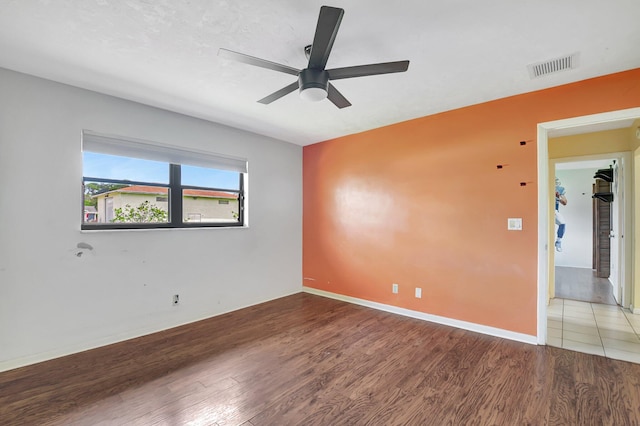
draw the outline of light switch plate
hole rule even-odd
[[[508,230],[518,230],[518,231],[522,230],[522,218],[508,218]]]

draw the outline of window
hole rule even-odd
[[[187,151],[180,148],[104,136],[85,131],[83,135],[83,204],[82,229],[127,229],[238,226],[244,225],[244,180],[247,170],[246,160],[226,157],[204,152]]]

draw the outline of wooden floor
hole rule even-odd
[[[608,279],[596,277],[593,270],[585,268],[561,267],[555,266],[555,297],[558,298],[613,305],[617,304],[613,295],[613,291],[612,286]]]
[[[302,293],[164,332],[0,374],[0,424],[5,425],[184,425],[445,425],[631,425],[640,423],[640,365],[549,347],[523,344],[417,320]]]

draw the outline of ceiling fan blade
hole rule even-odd
[[[321,6],[318,21],[309,59],[308,68],[324,70],[338,31],[344,13],[343,9],[325,6]]]
[[[406,61],[401,61],[355,66],[326,70],[329,72],[330,80],[334,80],[341,79],[383,74],[390,73],[404,72],[408,70],[409,62],[407,59]]]
[[[226,49],[220,48],[218,52],[218,56],[225,58],[252,65],[289,74],[297,76],[300,72],[300,70],[284,65],[269,61]]]
[[[269,104],[278,99],[298,89],[298,83],[297,81],[269,95],[264,98],[259,100],[258,102],[264,104]]]
[[[327,96],[330,101],[340,109],[351,106],[352,104],[330,83],[328,85],[328,94]]]

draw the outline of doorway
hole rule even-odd
[[[545,345],[547,338],[547,315],[549,295],[550,267],[553,263],[552,255],[550,249],[554,246],[551,238],[552,208],[550,201],[554,183],[550,179],[548,140],[549,136],[595,132],[602,130],[629,126],[640,117],[640,108],[629,109],[538,124],[538,260],[538,344]],[[624,240],[623,251],[625,270],[619,272],[623,274],[624,289],[623,294],[631,291],[630,267],[631,263],[631,235]],[[625,203],[625,214],[629,221],[631,217],[631,203]],[[627,179],[624,183],[626,194],[631,194],[631,179]]]
[[[628,301],[623,300],[624,276],[618,271],[624,271],[624,228],[624,186],[621,182],[631,161],[629,153],[607,154],[557,159],[550,161],[550,169],[554,169],[555,190],[562,192],[556,198],[554,215],[556,220],[554,254],[552,259],[554,283],[549,294],[550,299],[554,297],[579,301],[615,305],[629,305]]]

